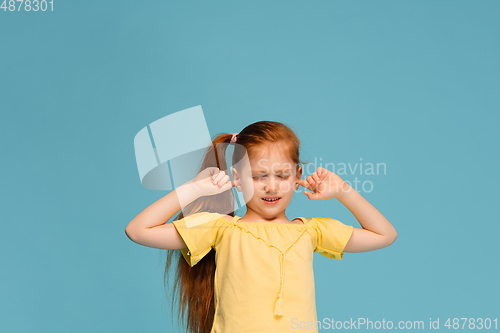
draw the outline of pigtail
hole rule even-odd
[[[197,264],[192,267],[183,259],[180,250],[167,250],[167,255],[164,275],[165,289],[169,290],[169,272],[173,265],[174,256],[177,261],[172,299],[172,308],[176,308],[175,302],[180,312],[179,324],[186,324],[186,333],[210,333],[215,313],[214,289],[215,265],[215,252],[212,248]],[[232,189],[216,195],[199,198],[182,208],[180,212],[173,220],[178,220],[198,212],[210,212],[214,213],[229,212],[228,215],[234,216],[235,198]],[[232,138],[232,134],[223,134],[216,137],[206,151],[198,172],[200,172],[208,167],[216,167],[227,173],[226,150]]]

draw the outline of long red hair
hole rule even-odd
[[[176,297],[180,312],[179,323],[186,322],[186,333],[210,333],[215,314],[214,281],[216,267],[215,262],[215,253],[213,249],[196,264],[192,268],[183,258],[180,250],[167,250],[167,255],[164,275],[165,287],[169,290],[169,274],[175,257],[176,265],[172,302],[172,308],[175,308]],[[261,148],[271,144],[279,144],[289,155],[298,169],[301,162],[299,157],[300,142],[294,131],[282,123],[271,121],[259,121],[244,128],[238,135],[232,158],[233,166],[247,154],[249,158]],[[230,190],[217,195],[207,196],[194,201],[182,209],[173,220],[177,220],[198,212],[229,212],[228,215],[234,216],[235,201],[234,192]],[[212,145],[208,147],[200,167],[199,172],[209,167],[216,167],[228,174],[226,162],[226,150],[232,138],[232,134],[220,134],[212,141]]]

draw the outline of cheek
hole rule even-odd
[[[259,188],[263,188],[265,185],[265,183],[260,180],[256,180],[252,179],[252,186],[257,189]]]
[[[293,190],[293,183],[291,182],[283,182],[280,184],[280,188],[281,192],[288,192],[292,190]]]

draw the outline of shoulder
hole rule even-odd
[[[198,218],[208,220],[216,221],[220,221],[225,222],[223,221],[231,222],[233,218],[232,216],[215,212],[211,212],[203,211],[201,212],[197,212],[186,217],[189,218]]]
[[[338,220],[333,218],[327,217],[316,217],[311,219],[311,226],[315,229],[320,233],[336,233],[340,234],[345,233],[351,231],[353,227]]]
[[[311,224],[311,220],[314,218],[300,218],[298,217],[291,221],[292,222],[296,222],[298,224],[304,224],[302,220],[303,219],[305,220],[307,225]]]

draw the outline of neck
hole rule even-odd
[[[247,204],[247,211],[245,215],[240,219],[244,221],[261,222],[269,222],[286,223],[291,221],[287,218],[287,217],[284,210],[275,214],[267,214],[251,209]]]

